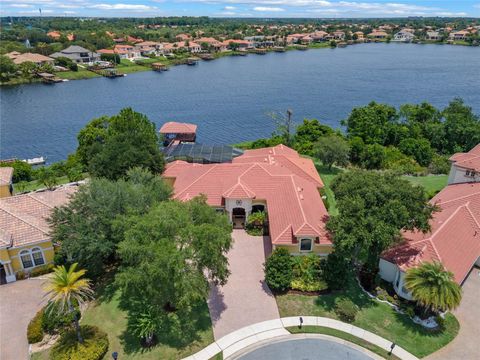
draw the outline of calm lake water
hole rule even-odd
[[[126,77],[115,79],[100,78],[62,83],[53,85],[34,84],[0,88],[0,158],[47,156],[49,162],[63,159],[77,147],[76,134],[91,118],[114,114],[124,107],[130,107],[145,114],[160,127],[166,121],[192,122],[199,125],[198,140],[207,143],[233,143],[269,136],[274,128],[272,121],[266,114],[273,111],[293,110],[295,120],[300,121],[304,118],[316,118],[337,128],[354,106],[364,105],[373,100],[394,105],[427,101],[439,107],[445,106],[454,97],[461,97],[480,114],[480,48],[453,46],[400,44],[365,44],[339,49],[324,49],[268,54],[264,56],[228,57],[209,62],[201,62],[196,66],[177,66],[166,72],[158,73],[152,71],[130,74]]]

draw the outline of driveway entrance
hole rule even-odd
[[[278,308],[274,297],[264,281],[263,263],[265,262],[265,254],[269,255],[271,251],[271,245],[269,237],[250,236],[243,230],[235,229],[232,234],[233,240],[233,247],[228,254],[229,264],[231,274],[226,285],[222,287],[212,287],[208,304],[212,321],[215,339],[219,338],[245,326],[260,322],[279,318]]]
[[[460,328],[459,333],[453,341],[445,347],[437,352],[426,358],[429,360],[461,360],[480,359],[480,343],[478,339],[480,332],[480,308],[479,304],[480,300],[480,268],[473,268],[463,286],[463,296],[462,301],[458,309],[454,313],[460,324]]]

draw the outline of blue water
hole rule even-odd
[[[266,113],[292,108],[296,122],[306,118],[316,118],[337,128],[353,107],[363,105],[373,100],[394,105],[427,101],[439,107],[445,106],[453,97],[461,97],[480,114],[480,48],[443,45],[383,44],[363,44],[340,49],[323,49],[238,57],[227,57],[209,62],[201,62],[196,66],[177,66],[166,72],[143,72],[116,79],[99,78],[62,83],[53,85],[33,84],[0,88],[0,158],[48,156],[49,162],[63,159],[77,147],[76,134],[90,119],[104,115],[111,115],[128,106],[145,114],[159,126],[166,121],[184,121],[199,124],[198,141],[212,143],[233,143],[270,135],[274,128],[273,122]]]

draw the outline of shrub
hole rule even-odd
[[[322,279],[321,260],[316,254],[307,254],[309,255],[294,257],[293,260],[293,279],[291,283],[291,288],[302,291],[318,291],[327,288],[326,283]]]
[[[36,343],[42,341],[44,334],[42,327],[42,323],[43,319],[44,311],[42,308],[41,310],[37,312],[33,319],[32,319],[28,325],[27,330],[27,335],[28,343],[31,344]]]
[[[258,236],[263,235],[264,224],[266,220],[266,213],[264,212],[256,212],[249,215],[247,221],[246,229],[247,233],[254,236]]]
[[[333,290],[338,290],[343,288],[347,284],[348,278],[348,270],[350,267],[348,263],[343,256],[333,251],[327,258],[327,260],[322,262],[321,264],[323,272],[322,276],[328,285],[329,288]]]
[[[56,345],[52,349],[50,355],[50,360],[101,360],[107,352],[109,344],[107,334],[93,326],[81,326],[81,333],[84,339],[84,343],[82,344],[78,343],[76,333],[74,329],[69,330],[63,334]]]
[[[54,265],[52,264],[47,264],[35,268],[30,271],[30,277],[34,277],[42,275],[49,273],[53,271]]]
[[[431,162],[429,166],[429,171],[433,174],[448,174],[450,170],[450,163],[448,159],[448,157],[435,154],[433,157]]]
[[[339,318],[343,321],[348,322],[352,322],[354,321],[358,311],[358,308],[351,300],[347,299],[338,299],[340,300],[336,301],[335,308],[335,312]]]
[[[293,275],[292,271],[293,259],[292,255],[290,255],[287,249],[281,248],[276,248],[267,260],[265,264],[265,279],[267,284],[273,292],[274,291],[281,292],[286,291],[290,287]]]
[[[42,327],[43,331],[49,334],[54,334],[58,333],[72,325],[75,315],[80,319],[81,313],[76,306],[75,312],[71,313],[64,314],[60,313],[54,308],[49,311],[44,310],[42,318]]]
[[[13,183],[17,183],[21,181],[27,181],[27,182],[32,180],[33,171],[32,166],[25,162],[18,160],[13,161],[15,162],[1,162],[0,165],[2,167],[12,167],[14,170],[12,179]]]

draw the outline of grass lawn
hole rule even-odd
[[[26,183],[24,188],[19,188],[18,185],[14,185],[15,194],[21,193],[24,192],[33,191],[46,188],[46,186],[42,183],[41,183],[36,180]],[[67,176],[57,177],[57,185],[59,185],[66,184],[70,182]]]
[[[190,355],[202,349],[214,341],[209,312],[206,304],[202,307],[198,313],[199,319],[199,329],[197,332],[197,339],[186,346],[182,347],[173,342],[169,344],[160,344],[150,349],[143,349],[140,345],[138,339],[132,336],[126,331],[127,325],[127,316],[126,312],[120,309],[118,296],[114,295],[112,299],[106,299],[96,304],[89,307],[82,318],[82,324],[94,325],[107,333],[109,338],[109,350],[105,357],[105,360],[110,359],[112,351],[117,351],[119,355],[119,359],[125,360],[130,359],[147,360],[160,359],[180,359]]]
[[[360,309],[353,324],[367,330],[396,343],[403,348],[418,357],[423,357],[441,348],[451,341],[458,334],[459,324],[456,318],[451,314],[446,315],[445,328],[444,332],[432,332],[412,322],[407,316],[395,312],[390,306],[372,299],[362,292],[356,282],[352,280],[348,288],[341,292],[332,294],[323,295],[316,297],[300,295],[281,295],[276,297],[281,317],[305,315],[303,316],[320,316],[338,319],[334,311],[335,299],[342,297],[350,298]]]
[[[404,176],[404,178],[408,180],[414,184],[423,186],[426,190],[430,198],[432,197],[441,190],[447,185],[448,175],[430,175],[426,176]]]
[[[77,71],[73,71],[59,72],[55,73],[57,76],[63,79],[76,80],[93,78],[101,76],[93,72],[79,67]]]
[[[119,72],[124,73],[130,73],[142,71],[146,71],[151,70],[151,68],[147,66],[139,65],[126,59],[122,59],[121,62],[116,68]]]
[[[286,329],[292,334],[307,333],[320,334],[333,336],[350,342],[360,346],[371,351],[376,354],[385,358],[395,360],[399,360],[401,359],[394,355],[389,355],[387,351],[367,341],[345,332],[338,330],[325,327],[317,326],[304,326],[300,329],[299,327],[290,327]]]
[[[336,206],[335,196],[330,186],[333,180],[336,176],[344,171],[344,170],[333,166],[330,170],[327,166],[322,165],[321,162],[315,159],[312,159],[322,180],[324,184],[324,192],[327,197],[328,209],[329,214],[333,216],[338,215],[338,210]]]

